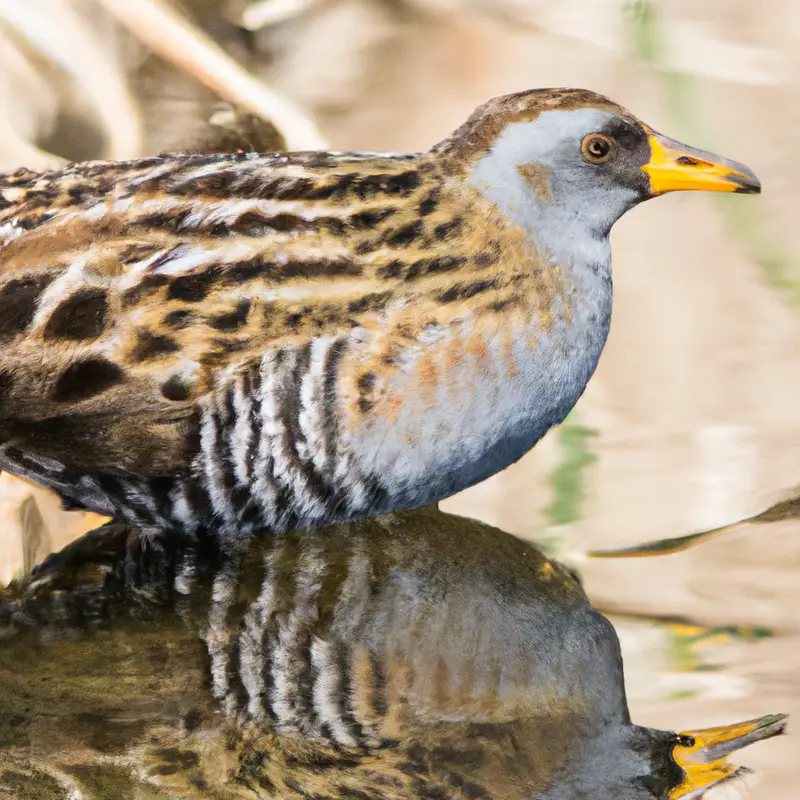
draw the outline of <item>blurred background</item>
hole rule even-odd
[[[45,168],[68,160],[124,158],[186,148],[200,139],[224,101],[271,120],[278,130],[275,146],[396,151],[426,149],[461,123],[476,105],[495,95],[533,87],[574,86],[603,92],[667,135],[747,163],[762,178],[764,193],[759,199],[676,194],[639,207],[614,228],[615,306],[610,340],[588,391],[566,423],[513,468],[442,505],[447,510],[480,518],[533,540],[579,567],[594,603],[612,617],[622,638],[632,713],[637,722],[664,728],[700,727],[780,711],[800,716],[800,520],[741,525],[683,553],[650,559],[596,560],[586,551],[687,534],[745,518],[790,494],[800,479],[800,227],[796,222],[800,162],[795,153],[800,115],[800,4],[786,0],[306,0],[0,0],[0,169]],[[58,500],[5,474],[0,477],[0,585],[100,521],[87,515],[62,512]],[[785,737],[749,751],[744,761],[764,771],[753,798],[795,798],[796,739]]]

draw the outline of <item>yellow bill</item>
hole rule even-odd
[[[732,725],[680,733],[682,741],[673,749],[673,758],[684,773],[683,781],[670,792],[668,800],[694,800],[701,797],[714,785],[749,772],[747,768],[735,766],[727,762],[727,755],[752,743],[783,733],[786,726],[787,715],[766,715],[760,718]]]
[[[648,139],[651,150],[650,160],[642,168],[649,178],[652,194],[657,195],[672,191],[691,191],[695,190],[746,193],[752,194],[761,192],[761,183],[752,171],[744,165],[698,149],[687,146],[649,130]]]

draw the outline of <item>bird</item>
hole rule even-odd
[[[0,593],[0,793],[15,800],[28,797],[69,798],[307,798],[339,800],[695,800],[715,785],[745,777],[726,757],[742,746],[783,732],[787,718],[777,713],[719,728],[675,732],[636,725],[628,712],[618,636],[608,620],[592,607],[574,573],[527,542],[480,522],[428,507],[277,536],[249,537],[246,548],[233,552],[213,533],[152,539],[125,523],[114,522],[83,536]]]
[[[749,168],[660,135],[613,101],[588,90],[548,89],[502,96],[483,104],[454,133],[424,153],[349,152],[170,154],[124,162],[87,162],[44,174],[22,169],[0,178],[0,468],[56,489],[67,508],[81,508],[146,529],[152,538],[213,530],[232,546],[257,532],[277,533],[428,505],[478,483],[518,460],[570,412],[593,374],[609,331],[612,302],[610,230],[617,218],[640,202],[676,189],[758,193],[761,184]]]

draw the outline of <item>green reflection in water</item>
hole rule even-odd
[[[565,421],[556,432],[561,454],[559,463],[550,476],[550,481],[553,491],[553,501],[544,511],[549,526],[569,524],[582,518],[582,505],[585,495],[585,470],[598,459],[589,449],[589,441],[597,435],[597,431],[579,424],[574,413],[569,415]]]

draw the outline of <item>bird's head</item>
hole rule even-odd
[[[639,202],[675,190],[698,190],[747,193],[760,193],[760,181],[746,166],[677,142],[659,134],[618,105],[600,95],[584,90],[544,89],[495,98],[479,108],[452,136],[434,148],[467,178],[468,182],[517,223],[534,231],[551,228],[556,215],[566,236],[575,236],[575,223],[604,237],[619,217]]]

